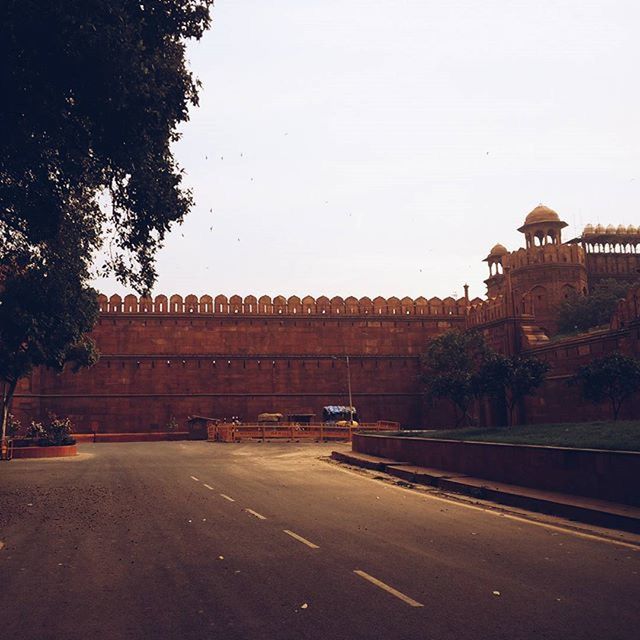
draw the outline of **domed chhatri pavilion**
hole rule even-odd
[[[557,245],[561,244],[561,230],[568,225],[560,219],[557,213],[551,209],[543,205],[539,205],[528,214],[523,225],[517,230],[525,234],[527,249],[537,246],[543,246],[547,244]]]
[[[555,332],[555,312],[557,304],[574,292],[585,294],[600,281],[611,278],[630,283],[637,280],[640,269],[640,230],[634,226],[597,225],[587,224],[580,236],[563,243],[562,230],[568,226],[553,209],[541,204],[532,210],[518,229],[525,237],[525,248],[510,252],[502,244],[496,244],[485,259],[489,267],[489,276],[486,281],[488,298],[506,297],[512,301],[514,314],[529,313],[533,315],[537,324],[549,335]]]

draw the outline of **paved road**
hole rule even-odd
[[[608,640],[636,638],[640,623],[640,550],[522,521],[382,483],[317,459],[336,446],[267,444],[226,445],[196,442],[83,445],[78,459],[4,462],[0,467],[0,583],[0,636],[23,640],[126,639],[375,639],[588,639]]]

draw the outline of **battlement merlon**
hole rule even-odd
[[[217,316],[291,316],[295,317],[320,316],[342,317],[346,316],[437,317],[466,317],[469,302],[465,297],[457,299],[450,297],[444,299],[419,297],[415,299],[407,297],[400,299],[395,297],[387,298],[377,297],[373,299],[349,297],[345,298],[320,296],[316,300],[313,296],[297,297],[244,296],[206,295],[198,297],[192,293],[184,297],[176,294],[169,296],[141,297],[131,294],[122,297],[116,294],[109,297],[101,293],[98,297],[100,314],[199,314]]]
[[[579,245],[573,244],[554,245],[551,244],[527,249],[521,248],[515,251],[505,254],[502,258],[503,269],[506,268],[517,269],[534,265],[539,266],[555,264],[564,265],[583,265],[585,261],[585,250]]]

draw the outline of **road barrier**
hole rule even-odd
[[[189,432],[185,431],[173,431],[171,432],[150,432],[128,433],[74,433],[73,438],[79,443],[85,443],[89,442],[96,443],[108,443],[141,442],[174,441],[189,439]]]
[[[213,424],[208,424],[208,440],[216,442],[239,442],[245,440],[256,440],[260,441],[273,440],[300,441],[306,440],[318,442],[335,441],[351,441],[353,433],[374,431],[376,432],[395,431],[399,430],[399,423],[390,421],[381,421],[374,423],[368,423],[360,424],[356,427],[346,427],[323,423],[309,424],[280,423],[276,424]]]

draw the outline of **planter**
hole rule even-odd
[[[27,459],[50,458],[69,457],[77,455],[77,444],[56,446],[14,446],[13,451],[13,459]]]

